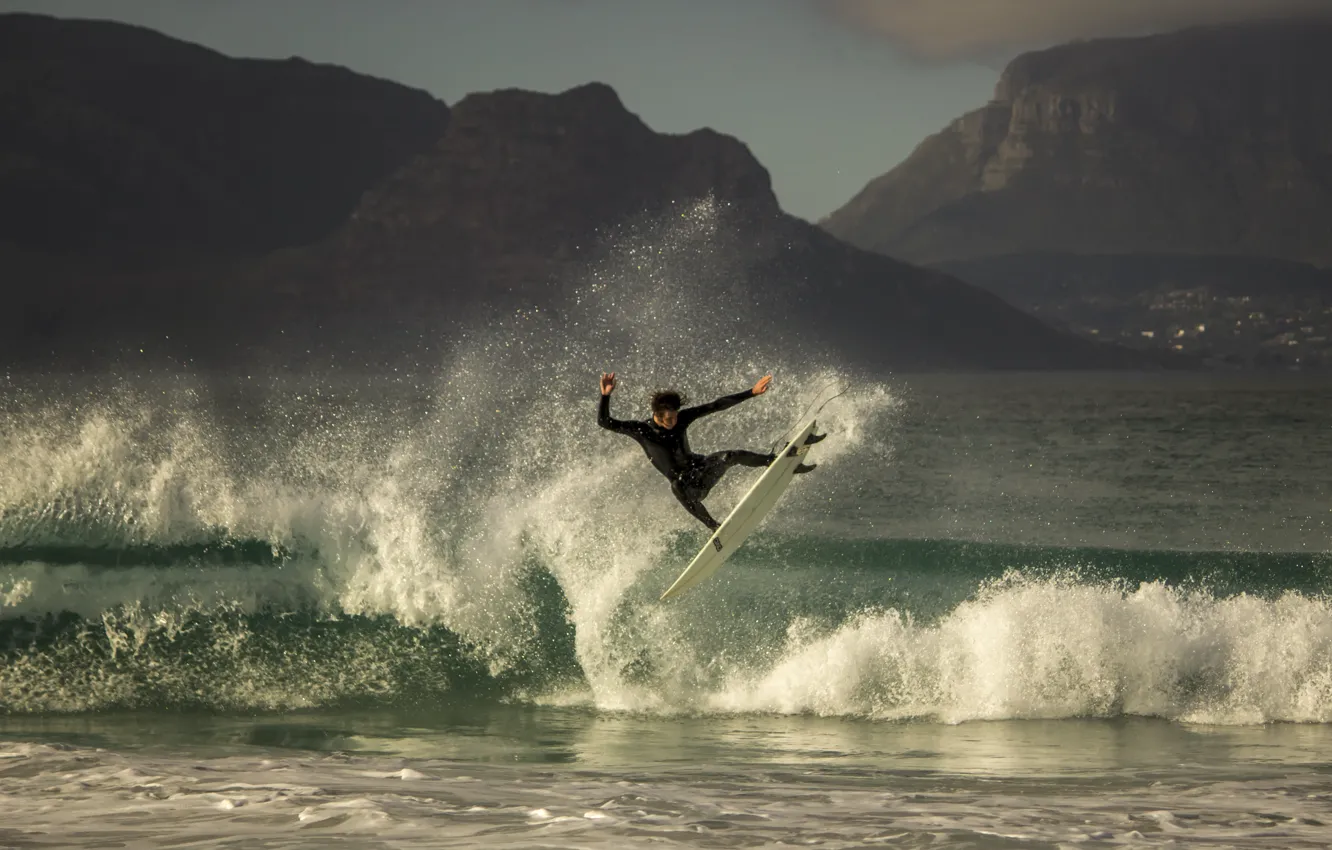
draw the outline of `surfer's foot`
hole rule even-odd
[[[778,456],[776,453],[772,453],[767,456],[766,463],[770,465],[777,460]]]
[[[793,474],[801,474],[809,472],[815,469],[818,464],[808,464],[800,463],[793,469]]]
[[[715,533],[720,526],[720,523],[713,521],[706,524],[710,531]]]
[[[825,434],[812,434],[807,437],[804,442],[804,445],[813,445],[825,439],[829,435]]]

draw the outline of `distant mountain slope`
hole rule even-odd
[[[470,95],[455,105],[449,129],[437,147],[370,192],[344,228],[315,252],[320,271],[304,273],[314,292],[334,279],[343,298],[365,301],[393,298],[429,309],[431,304],[559,304],[562,283],[583,282],[599,257],[615,246],[621,224],[678,216],[700,198],[709,198],[719,211],[719,235],[700,256],[676,258],[677,272],[692,279],[697,290],[715,293],[717,312],[762,316],[799,334],[819,336],[857,362],[876,368],[1025,368],[1123,365],[1142,363],[1126,353],[1057,333],[992,296],[942,273],[918,268],[848,246],[779,209],[767,173],[741,142],[706,129],[679,136],[655,133],[625,108],[611,88],[591,83],[557,95],[512,90]]]
[[[873,182],[823,223],[829,232],[861,247],[916,262],[938,262],[1034,252],[1228,254],[1272,257],[1323,265],[1332,264],[1332,56],[1332,22],[1287,22],[1202,28],[1165,35],[1075,43],[1017,57],[1002,74],[992,102],[924,141],[906,161]]]
[[[344,220],[367,188],[434,144],[447,127],[448,107],[426,93],[331,66],[303,62],[236,59],[141,28],[114,23],[8,13],[0,16],[0,175],[0,241],[31,251],[157,263],[170,259],[251,254],[321,239]]]

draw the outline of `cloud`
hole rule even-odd
[[[856,27],[886,38],[916,57],[930,60],[987,59],[1082,38],[1162,32],[1189,26],[1312,14],[1332,16],[1332,0],[812,0],[819,8]]]

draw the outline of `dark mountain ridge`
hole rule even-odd
[[[143,264],[250,255],[321,239],[344,221],[366,188],[432,147],[447,126],[448,107],[426,93],[336,67],[294,59],[283,61],[236,59],[144,29],[110,22],[66,20],[14,13],[0,16],[0,151],[0,239],[23,250]]]
[[[1265,256],[1327,266],[1332,260],[1332,86],[1332,21],[1317,20],[1207,27],[1151,37],[1107,39],[1065,45],[1017,57],[1003,72],[991,103],[960,118],[924,142],[904,162],[876,180],[823,223],[829,232],[858,246],[917,262],[942,262],[1030,252],[1199,254]]]

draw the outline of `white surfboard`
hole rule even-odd
[[[795,467],[802,462],[810,447],[804,442],[816,429],[816,420],[810,420],[767,468],[720,526],[685,570],[659,599],[664,600],[677,595],[710,577],[757,527],[776,504],[792,479]]]

